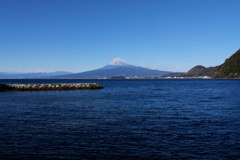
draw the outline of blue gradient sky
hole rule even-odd
[[[0,0],[0,55],[1,59],[0,68],[0,72],[9,72],[66,71],[79,72],[91,70],[99,68],[105,65],[115,58],[120,57],[131,64],[155,69],[173,71],[187,71],[195,65],[214,66],[222,63],[240,47],[240,14],[239,10],[240,0],[125,0]]]

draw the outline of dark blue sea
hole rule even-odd
[[[33,160],[50,159],[67,160],[100,159],[104,160],[109,159],[113,160],[118,159],[201,159],[240,159],[240,80],[192,79],[166,79],[164,80],[0,80],[0,83],[74,83],[95,82],[101,84],[105,88],[98,90],[62,91],[8,92],[0,92],[0,159],[14,159]]]

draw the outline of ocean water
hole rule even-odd
[[[93,82],[101,84],[105,88],[100,90],[60,91],[11,92],[0,92],[0,159],[24,159],[28,160],[47,159],[63,159],[61,160],[78,159],[172,159],[240,159],[240,80],[213,80],[191,79],[171,80],[166,80],[0,80],[0,83],[70,83]]]

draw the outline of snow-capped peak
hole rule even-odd
[[[125,66],[129,65],[129,64],[120,58],[117,58],[113,60],[108,64],[111,65],[116,65],[121,66]]]

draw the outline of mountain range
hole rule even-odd
[[[0,72],[0,79],[19,79],[34,78],[39,78],[50,77],[54,76],[61,75],[71,74],[73,72],[57,71],[55,72],[48,72],[50,73],[45,72],[31,73],[14,73]]]

